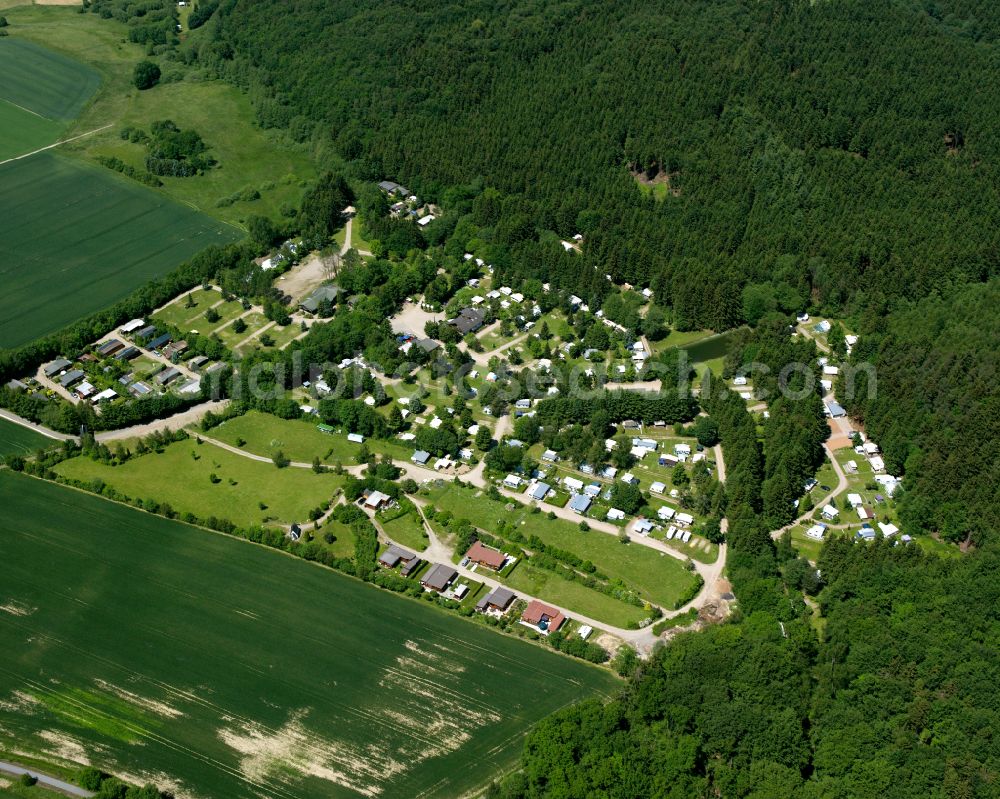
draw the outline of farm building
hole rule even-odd
[[[498,572],[504,565],[508,558],[506,554],[495,549],[484,545],[480,541],[475,541],[465,555],[470,561],[491,569]]]
[[[494,589],[480,600],[476,606],[476,610],[480,612],[497,612],[502,613],[507,611],[517,596],[507,588],[499,587]]]
[[[457,571],[450,566],[439,564],[434,564],[423,577],[420,584],[426,589],[441,592],[445,590],[457,578]]]
[[[521,617],[521,621],[529,626],[535,627],[544,634],[557,631],[565,621],[565,617],[560,611],[537,600],[532,600],[525,609]]]

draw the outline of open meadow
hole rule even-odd
[[[0,166],[0,218],[5,222],[5,234],[0,243],[0,275],[5,289],[0,299],[0,347],[13,347],[59,329],[88,313],[107,306],[153,278],[166,273],[210,244],[225,244],[241,236],[237,229],[220,223],[147,188],[101,168],[46,152]]]
[[[331,473],[317,474],[310,470],[295,468],[278,469],[275,465],[245,458],[207,443],[199,445],[191,439],[170,444],[163,452],[134,457],[121,465],[111,466],[80,456],[60,463],[55,469],[58,473],[70,478],[86,482],[101,480],[131,498],[150,499],[169,504],[178,513],[191,513],[203,519],[214,516],[241,525],[259,524],[270,521],[288,522],[306,522],[310,510],[331,499],[342,480]]]
[[[0,475],[0,531],[5,553],[0,584],[0,647],[6,653],[0,673],[0,700],[4,707],[0,755],[42,758],[67,767],[87,760],[135,781],[151,780],[186,797],[305,799],[336,797],[458,797],[475,791],[516,760],[525,730],[536,721],[564,705],[613,688],[610,674],[324,569],[254,545],[172,522],[53,484],[7,473]]]
[[[361,445],[347,441],[346,432],[324,433],[318,429],[319,419],[283,420],[273,415],[255,411],[250,411],[243,415],[230,419],[208,432],[207,436],[234,446],[243,441],[242,449],[253,454],[270,457],[279,449],[293,461],[308,463],[317,457],[329,465],[339,461],[346,466],[352,465]],[[381,440],[368,438],[365,442],[370,452],[380,455],[387,454],[397,459],[408,460],[413,451],[412,447],[407,447],[395,440]]]

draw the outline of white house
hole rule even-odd
[[[869,460],[873,472],[880,472],[885,470],[885,465],[883,459],[879,456],[872,456]]]
[[[895,525],[891,523],[885,523],[879,522],[878,525],[884,537],[889,537],[894,535],[899,532],[899,528]]]
[[[678,524],[684,526],[688,526],[694,523],[694,517],[690,514],[683,512],[677,512],[673,520]]]
[[[827,526],[820,523],[817,523],[810,527],[806,532],[806,536],[816,540],[822,540]]]
[[[570,491],[579,492],[583,489],[583,482],[578,479],[570,477],[564,477],[562,481],[565,488]]]
[[[657,514],[660,519],[664,521],[668,521],[672,519],[676,513],[675,509],[665,505],[658,509]]]
[[[363,435],[355,433],[349,433],[347,436],[348,441],[352,443],[363,443],[364,439]]]
[[[823,508],[821,512],[824,518],[832,519],[838,516],[839,512],[837,508],[830,504],[826,504]]]
[[[666,486],[662,481],[657,481],[652,483],[650,487],[650,493],[661,494],[666,490]]]
[[[860,494],[856,493],[850,493],[847,495],[847,499],[852,508],[856,508],[863,505],[863,500]]]
[[[608,521],[620,521],[625,518],[625,514],[622,510],[615,508],[610,508],[607,513],[606,517]]]
[[[503,483],[505,487],[513,489],[519,488],[522,482],[521,478],[516,475],[512,474],[508,474],[504,479]]]
[[[634,475],[630,473],[625,473],[621,478],[622,482],[626,483],[630,485],[636,485],[640,482]]]

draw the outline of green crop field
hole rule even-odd
[[[81,111],[100,86],[100,73],[82,63],[27,41],[6,37],[0,40],[0,161],[33,151],[57,141],[63,130]]]
[[[0,219],[4,220],[4,236],[0,243],[0,275],[5,289],[0,299],[0,347],[13,347],[54,331],[87,313],[105,307],[151,279],[172,269],[209,244],[230,242],[239,238],[239,231],[102,169],[46,152],[0,166]]]
[[[100,76],[98,72],[82,63],[28,41],[8,37],[0,40],[0,98],[47,119],[69,122],[78,116],[100,85]]]
[[[306,521],[309,511],[330,499],[341,484],[341,479],[331,473],[317,474],[310,469],[296,468],[278,469],[274,464],[252,460],[207,443],[199,445],[192,439],[171,444],[161,454],[153,453],[136,457],[119,466],[111,466],[83,457],[72,458],[58,465],[55,470],[67,477],[86,482],[99,479],[131,498],[148,498],[167,503],[180,513],[190,513],[205,519],[214,516],[242,525],[258,524],[273,520],[289,523]],[[220,482],[211,482],[213,473]]]
[[[611,674],[471,623],[426,604],[387,593],[309,563],[30,478],[0,473],[0,536],[4,549],[0,602],[0,699],[4,704],[0,754],[17,752],[68,766],[87,758],[110,772],[153,781],[189,797],[304,799],[339,797],[457,797],[471,793],[515,762],[525,730],[540,718],[569,703],[614,688]]]
[[[30,152],[56,141],[62,128],[60,124],[33,114],[0,98],[0,162]]]
[[[42,448],[58,446],[59,442],[23,426],[7,420],[0,418],[0,456],[11,453],[30,453]]]

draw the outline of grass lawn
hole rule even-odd
[[[206,443],[199,446],[194,440],[187,440],[170,444],[162,454],[150,454],[134,458],[117,467],[105,465],[83,457],[76,457],[57,465],[56,472],[84,482],[99,479],[130,497],[149,498],[168,503],[179,513],[190,512],[202,518],[216,516],[244,526],[275,520],[288,523],[307,520],[308,512],[331,498],[342,482],[332,474],[319,475],[307,469],[293,468],[279,469],[273,465],[248,459]],[[221,481],[213,484],[209,478],[214,472]],[[266,510],[259,507],[260,501],[267,505]]]
[[[824,541],[818,541],[805,535],[805,532],[812,524],[806,525],[798,525],[791,530],[793,545],[798,552],[812,562],[816,563],[823,546]],[[833,530],[828,530],[824,538],[832,536],[838,535],[841,531]]]
[[[235,447],[239,438],[246,442],[243,448],[248,452],[269,457],[279,448],[293,461],[308,463],[318,456],[322,461],[331,464],[339,461],[345,465],[352,465],[360,445],[349,442],[343,433],[323,433],[317,429],[318,419],[286,420],[257,411],[251,411],[244,415],[227,420],[206,435]],[[409,460],[413,448],[406,448],[394,441],[367,439],[366,443],[370,451],[377,454],[389,454],[396,458]]]
[[[506,509],[509,502],[497,502],[488,498],[484,492],[470,487],[462,488],[448,482],[442,487],[431,490],[428,498],[437,508],[451,511],[456,518],[467,518],[475,525],[488,532],[495,531],[499,520],[515,523],[525,536],[536,535],[548,544],[573,553],[582,559],[589,560],[612,578],[618,577],[650,601],[670,608],[693,581],[693,577],[678,560],[639,544],[624,545],[614,536],[595,530],[584,532],[564,519],[549,519],[545,513],[532,514],[526,506],[514,502],[513,512]]]
[[[108,771],[153,781],[179,795],[239,799],[347,799],[361,795],[390,799],[441,799],[480,794],[490,780],[516,763],[528,727],[571,702],[611,693],[617,683],[609,672],[473,624],[430,605],[387,592],[301,560],[23,476],[0,473],[0,533],[4,541],[4,576],[0,601],[9,612],[0,613],[0,651],[15,653],[0,671],[0,698],[5,702],[0,753],[16,751],[64,764],[87,757]]]
[[[521,562],[506,576],[499,579],[514,590],[526,593],[611,625],[626,628],[630,622],[637,622],[649,617],[649,611],[626,603],[586,587],[581,583],[567,580],[549,571],[534,567],[526,562]]]
[[[236,228],[226,226],[141,185],[109,171],[47,152],[0,166],[0,219],[4,220],[5,235],[0,242],[0,275],[5,289],[0,300],[0,347],[14,347],[56,330],[86,314],[109,305],[143,284],[169,271],[209,244],[225,244],[240,237]]]
[[[127,26],[94,14],[78,14],[76,8],[26,6],[7,12],[12,40],[28,39],[83,63],[102,78],[101,89],[82,112],[68,135],[112,125],[109,129],[64,146],[67,150],[93,161],[98,155],[118,157],[134,166],[143,166],[145,148],[122,140],[119,133],[124,126],[148,129],[155,120],[171,119],[181,127],[194,129],[201,135],[219,164],[206,175],[188,178],[163,178],[164,186],[158,191],[227,222],[242,226],[248,216],[256,214],[279,217],[282,204],[298,205],[305,183],[316,175],[306,148],[254,126],[250,99],[236,88],[220,81],[202,80],[204,75],[185,73],[186,68],[175,62],[162,68],[178,71],[178,79],[164,82],[150,90],[138,92],[131,83],[134,64],[146,57],[144,46],[127,42]],[[261,199],[220,206],[218,201],[248,188],[258,190]]]
[[[246,325],[246,329],[241,332],[237,333],[231,324],[217,330],[217,335],[228,348],[232,350],[239,344],[271,323],[260,311],[252,311],[241,318]],[[221,321],[212,328],[216,328],[223,323]]]
[[[183,332],[195,331],[207,335],[217,328],[231,321],[244,312],[242,305],[238,301],[224,302],[222,294],[214,289],[206,290],[199,288],[190,295],[194,307],[188,307],[186,298],[178,299],[153,314],[153,320],[173,325]],[[208,322],[204,315],[210,308],[214,308],[220,318],[215,322]]]
[[[16,423],[0,418],[0,456],[12,453],[28,454],[36,451],[41,448],[59,447],[61,443],[57,441]]]
[[[315,540],[327,547],[334,555],[344,558],[354,557],[356,536],[350,526],[332,519],[325,524],[320,529],[315,535]],[[328,533],[332,534],[336,540],[327,545],[323,536]]]
[[[384,520],[380,514],[377,518],[385,533],[394,541],[406,548],[421,552],[427,547],[429,540],[418,513],[415,511],[401,515],[389,521]]]

